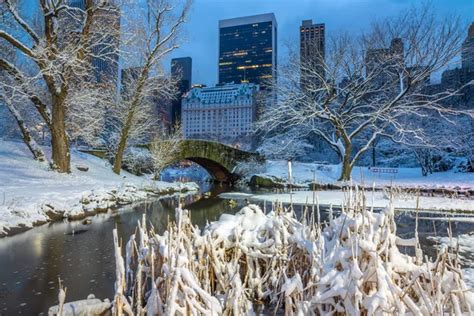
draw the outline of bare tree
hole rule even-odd
[[[412,148],[421,167],[422,175],[425,176],[436,171],[443,171],[449,167],[450,161],[453,157],[463,157],[465,160],[465,171],[473,170],[472,166],[474,154],[474,120],[468,116],[453,117],[449,117],[449,120],[444,120],[437,116],[432,116],[422,121],[424,124],[424,128],[427,132],[427,138],[422,141],[412,140],[409,144],[409,148]]]
[[[129,67],[129,74],[126,73],[122,86],[121,97],[116,107],[117,119],[114,120],[118,128],[116,149],[115,150],[113,171],[118,174],[121,170],[125,149],[130,138],[143,136],[145,131],[156,125],[156,121],[151,114],[153,105],[151,101],[157,94],[163,99],[171,99],[174,94],[174,85],[164,72],[161,63],[167,55],[178,47],[179,31],[187,16],[191,2],[187,0],[180,7],[177,1],[165,0],[148,1],[148,15],[150,19],[145,26],[135,29],[127,41],[127,45],[134,48],[127,60],[138,60],[139,66],[133,68]]]
[[[19,97],[14,94],[8,97],[6,93],[2,92],[0,95],[0,102],[4,104],[8,110],[15,121],[21,133],[24,144],[25,143],[32,154],[35,160],[42,162],[48,161],[44,152],[33,137],[31,132],[29,128],[25,123],[24,119],[20,112],[14,104],[14,99],[18,98],[24,102],[30,102],[27,100],[23,100]]]
[[[40,14],[39,25],[34,19],[28,20],[23,18],[14,0],[5,0],[1,4],[8,12],[9,17],[14,23],[14,28],[3,24],[0,29],[0,38],[24,56],[27,66],[23,67],[19,64],[0,57],[0,69],[9,75],[15,83],[15,91],[20,92],[29,99],[50,131],[53,167],[61,172],[70,172],[70,164],[69,138],[67,126],[68,105],[80,103],[74,96],[85,97],[77,92],[83,88],[82,82],[90,81],[92,72],[92,58],[114,61],[111,59],[117,48],[112,45],[107,48],[103,48],[109,44],[113,44],[109,40],[111,36],[118,36],[118,30],[103,23],[97,23],[99,17],[107,12],[116,11],[117,7],[110,5],[108,1],[84,0],[84,9],[70,6],[67,1],[59,0],[46,1],[39,0]]]
[[[150,152],[152,157],[154,173],[157,179],[163,169],[171,164],[176,161],[176,156],[180,149],[180,142],[183,138],[181,129],[179,125],[176,125],[173,129],[169,134],[166,130],[162,130],[162,132],[155,136],[150,146]]]
[[[419,118],[426,117],[435,113],[441,118],[459,113],[449,106],[449,97],[456,95],[458,91],[443,91],[430,94],[426,88],[431,74],[438,71],[450,63],[460,51],[462,36],[459,19],[455,18],[437,19],[428,5],[420,8],[413,8],[396,17],[373,23],[369,32],[360,36],[343,34],[331,40],[327,54],[313,62],[296,63],[295,53],[291,53],[290,62],[280,70],[278,83],[275,87],[277,94],[277,102],[264,113],[259,124],[260,129],[268,132],[283,128],[301,128],[303,137],[318,135],[327,142],[338,155],[342,163],[341,181],[349,180],[352,169],[362,154],[366,152],[379,137],[386,136],[398,142],[406,142],[410,139],[424,139],[424,131],[414,123]]]
[[[294,128],[287,131],[281,131],[277,134],[273,136],[265,137],[261,145],[257,149],[257,151],[268,159],[274,159],[295,160],[306,155],[310,151],[314,149],[312,145],[308,143],[307,139],[300,137],[302,129]]]

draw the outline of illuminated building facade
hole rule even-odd
[[[256,115],[256,108],[255,97],[260,86],[250,83],[244,83],[242,84],[225,84],[214,87],[195,87],[190,90],[182,100],[182,129],[185,138],[204,139],[213,140],[230,144],[242,143],[251,133],[252,125],[254,123]]]
[[[276,80],[277,54],[277,26],[275,17],[273,13],[229,19],[219,21],[219,60],[218,71],[219,83],[252,83],[257,84],[263,89],[268,88],[268,84]]]

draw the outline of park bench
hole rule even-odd
[[[373,173],[384,173],[393,174],[398,173],[398,169],[396,168],[387,168],[373,167],[369,167],[369,170]]]

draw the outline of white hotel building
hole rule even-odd
[[[203,139],[213,140],[232,144],[249,141],[245,137],[251,133],[252,125],[256,116],[256,103],[255,98],[256,94],[259,89],[258,85],[251,83],[244,83],[240,84],[229,84],[219,85],[215,87],[194,87],[182,98],[182,122],[183,133],[185,138]]]

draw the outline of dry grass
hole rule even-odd
[[[340,216],[332,220],[325,226],[318,224],[315,212],[305,213],[299,221],[292,210],[275,205],[274,212],[264,214],[257,206],[251,205],[244,208],[235,216],[225,215],[218,221],[207,226],[202,232],[192,224],[187,210],[177,209],[176,222],[169,222],[167,231],[160,236],[147,224],[145,218],[138,224],[137,231],[126,244],[126,256],[122,258],[122,248],[115,232],[117,271],[116,293],[113,310],[114,314],[155,315],[243,315],[251,313],[256,303],[264,303],[269,309],[291,315],[348,314],[352,315],[397,314],[430,315],[472,313],[474,309],[474,295],[466,286],[456,255],[444,248],[433,261],[424,257],[416,239],[404,240],[397,237],[393,208],[377,214],[367,208],[361,192],[350,192],[348,201]],[[397,245],[414,246],[416,255],[412,257],[400,253]]]

